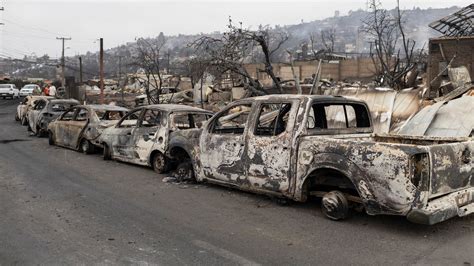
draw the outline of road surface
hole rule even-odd
[[[323,216],[317,201],[303,204],[293,203],[282,205],[266,197],[206,184],[175,184],[162,182],[164,175],[158,175],[150,169],[123,163],[102,160],[100,155],[85,155],[74,151],[48,145],[47,139],[29,136],[25,128],[13,119],[18,100],[0,100],[0,265],[19,264],[102,264],[226,265],[257,264],[267,265],[364,264],[433,264],[474,265],[474,217],[458,218],[433,226],[414,225],[402,217],[355,215],[347,221],[333,222]]]

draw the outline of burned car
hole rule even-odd
[[[184,177],[194,177],[198,181],[205,181],[246,190],[304,202],[311,196],[321,198],[321,209],[328,218],[338,220],[347,218],[352,207],[363,209],[370,215],[384,214],[405,216],[414,223],[434,224],[456,216],[465,216],[474,212],[474,142],[469,138],[447,138],[386,135],[374,135],[371,115],[365,102],[339,97],[307,95],[270,95],[236,101],[211,118],[202,130],[186,130],[174,132],[170,137],[168,157],[182,162],[176,172]]]
[[[184,105],[170,104],[158,104],[140,107],[131,111],[115,126],[105,129],[100,138],[100,142],[103,147],[103,153],[104,159],[115,159],[140,165],[151,166],[156,172],[161,173],[166,172],[169,168],[170,162],[165,155],[168,145],[169,133],[185,129],[200,128],[206,120],[212,116],[212,112],[207,111],[203,109]]]
[[[81,151],[87,154],[92,153],[101,147],[99,141],[99,137],[104,129],[114,125],[128,112],[128,109],[121,107],[109,105],[77,105],[67,110],[55,120],[48,125],[48,130],[49,144],[70,148]]]
[[[28,111],[32,109],[34,106],[37,100],[42,99],[52,99],[55,97],[49,96],[26,96],[22,101],[17,107],[17,110],[15,114],[15,120],[17,121],[21,121],[21,124],[25,126],[28,124],[27,115]]]
[[[47,132],[47,128],[49,123],[61,115],[65,111],[71,107],[79,104],[78,100],[72,99],[39,99],[35,104],[33,108],[29,111],[27,115],[28,119],[28,130],[33,132],[33,134],[39,137],[44,136]]]

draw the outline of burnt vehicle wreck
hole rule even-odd
[[[171,162],[165,154],[167,149],[170,133],[185,129],[200,128],[206,120],[210,118],[213,113],[199,108],[189,106],[173,104],[158,104],[143,106],[132,110],[125,116],[114,126],[105,129],[99,139],[99,143],[103,148],[103,155],[104,159],[113,159],[140,165],[149,166],[159,173],[163,173],[170,170]]]
[[[109,105],[77,105],[67,110],[59,117],[48,125],[48,129],[49,145],[56,145],[77,150],[87,154],[92,153],[102,146],[99,144],[99,137],[104,129],[114,125],[128,112],[128,109],[121,107]]]
[[[321,197],[322,212],[330,219],[340,220],[348,217],[351,207],[363,206],[367,214],[374,215],[384,214],[406,216],[410,221],[425,224],[434,224],[456,216],[465,216],[474,212],[474,197],[473,158],[474,142],[467,138],[416,137],[391,135],[374,135],[370,113],[366,104],[358,100],[350,100],[342,97],[301,95],[270,95],[236,101],[212,117],[202,129],[176,131],[171,134],[167,154],[171,159],[182,162],[178,168],[182,178],[193,177],[200,182],[205,181],[259,193],[288,198],[302,203],[312,196]]]
[[[48,124],[52,121],[58,117],[65,111],[71,107],[79,104],[78,100],[72,99],[41,99],[36,101],[34,107],[27,113],[28,119],[28,130],[33,132],[33,134],[39,137],[45,136],[47,132]]]
[[[54,97],[50,96],[34,96],[30,95],[23,98],[23,99],[17,107],[17,109],[15,115],[15,119],[16,121],[20,121],[22,125],[26,126],[28,123],[27,117],[27,113],[35,106],[36,101],[37,101],[41,99],[47,100],[45,99],[54,99]]]

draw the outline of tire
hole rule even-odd
[[[52,132],[50,131],[49,130],[48,137],[48,141],[49,145],[55,145],[54,138],[54,136]]]
[[[91,142],[85,139],[82,139],[80,144],[79,151],[80,151],[85,154],[89,154],[93,153],[94,148]]]
[[[104,144],[103,147],[103,159],[106,160],[111,160],[112,158],[110,149],[108,145],[106,144]]]
[[[335,221],[347,219],[350,215],[350,210],[349,203],[346,197],[342,192],[335,190],[325,194],[321,201],[321,208],[324,215],[328,218]]]
[[[20,121],[19,116],[18,118],[18,113],[15,113],[15,121]]]
[[[190,162],[192,161],[187,161],[180,163],[177,167],[174,173],[174,177],[176,178],[178,182],[180,182],[188,180],[195,181],[195,177],[192,163]]]
[[[40,128],[42,127],[37,126],[36,131],[36,135],[39,139],[40,138],[44,136],[44,133],[42,129]]]
[[[168,171],[169,165],[169,161],[167,157],[162,153],[160,152],[156,152],[153,156],[152,161],[151,163],[154,171],[160,174],[162,174]]]

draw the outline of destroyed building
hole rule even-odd
[[[450,79],[448,73],[448,68],[466,67],[471,77],[474,77],[474,58],[473,54],[474,48],[474,3],[456,12],[431,23],[429,26],[443,34],[443,36],[436,38],[429,39],[429,53],[427,74],[430,90],[430,95],[432,98],[440,96],[456,88],[449,83]]]

